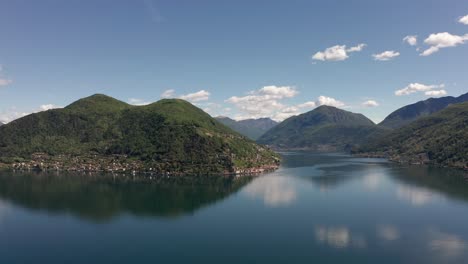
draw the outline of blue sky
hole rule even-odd
[[[401,106],[434,96],[448,95],[457,96],[468,91],[468,17],[468,0],[396,1],[361,0],[357,1],[184,1],[140,0],[52,1],[0,0],[0,121],[10,121],[24,114],[54,107],[62,107],[80,98],[96,93],[104,93],[127,102],[142,104],[159,100],[162,94],[171,97],[180,97],[190,100],[213,115],[226,115],[237,118],[268,116],[278,119],[310,110],[321,104],[335,105],[350,111],[362,113],[376,121],[380,121],[388,114]],[[417,36],[417,44],[413,46],[402,39],[406,36]]]

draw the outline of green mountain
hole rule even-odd
[[[273,152],[245,138],[218,122],[200,109],[185,101],[178,99],[165,99],[146,106],[133,106],[104,95],[97,94],[77,101],[62,109],[56,109],[29,115],[0,127],[0,161],[16,167],[36,167],[53,169],[121,171],[149,171],[157,173],[229,173],[267,166],[277,166],[278,158]]]
[[[392,160],[399,162],[420,164],[422,163],[464,168],[468,169],[468,102],[453,104],[438,112],[426,117],[421,118],[405,126],[395,130],[384,137],[380,138],[369,143],[360,148],[356,153],[363,153],[389,156],[388,157]]]
[[[441,110],[452,104],[468,101],[468,92],[458,97],[454,97],[450,96],[438,98],[432,98],[409,105],[403,107],[393,112],[382,121],[378,126],[389,128],[398,128],[410,123],[420,117],[424,117]]]
[[[249,119],[237,121],[232,119],[228,117],[216,117],[217,120],[237,132],[253,140],[257,140],[261,136],[267,131],[278,124],[277,122],[269,118]]]
[[[363,115],[350,112],[329,106],[321,106],[311,111],[297,116],[294,116],[287,119],[270,130],[257,140],[258,143],[270,145],[275,148],[284,149],[304,149],[332,151],[349,149],[352,146],[361,144],[370,138],[377,136],[387,130],[379,128],[370,120]]]

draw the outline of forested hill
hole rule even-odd
[[[393,112],[382,121],[378,126],[389,128],[398,128],[408,124],[417,119],[421,117],[427,116],[431,114],[441,110],[452,104],[460,103],[468,101],[468,92],[458,97],[454,97],[450,96],[438,98],[432,98],[402,107]]]
[[[421,163],[463,168],[468,169],[468,102],[454,104],[434,114],[419,119],[405,126],[395,130],[389,134],[362,147],[356,152],[371,154],[380,154],[387,155],[390,159],[400,162],[423,164]]]
[[[202,110],[183,100],[177,99],[166,99],[144,106],[133,106],[105,95],[97,94],[79,100],[62,109],[55,109],[26,116],[0,127],[0,159],[5,164],[17,166],[38,166],[51,169],[90,170],[104,170],[121,171],[126,170],[149,171],[160,173],[229,173],[277,166],[278,158],[273,152],[243,137],[217,121]]]
[[[258,140],[259,143],[266,144],[279,149],[307,149],[329,151],[345,150],[353,146],[358,145],[372,137],[380,135],[384,130],[376,126],[373,122],[363,115],[350,112],[330,106],[320,106],[313,110],[297,116],[290,117],[270,130]]]

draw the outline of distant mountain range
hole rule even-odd
[[[393,112],[384,119],[379,125],[380,126],[388,128],[398,128],[410,123],[420,117],[427,116],[443,109],[450,105],[463,102],[468,101],[468,92],[458,97],[454,97],[450,96],[438,98],[432,98],[409,105],[403,107]]]
[[[453,104],[440,111],[425,117],[420,118],[403,127],[394,130],[384,136],[374,140],[360,148],[356,153],[378,154],[383,154],[392,160],[405,163],[428,164],[434,164],[468,169],[468,101],[463,103]]]
[[[272,128],[278,124],[277,122],[269,118],[249,119],[237,121],[227,117],[218,116],[220,117],[215,117],[215,119],[239,133],[248,137],[253,140],[257,140],[261,136],[267,131]]]
[[[185,174],[194,174],[251,172],[275,167],[278,163],[278,156],[271,151],[239,135],[217,121],[202,110],[183,100],[177,99],[166,99],[144,106],[133,106],[104,95],[97,94],[79,100],[62,109],[55,109],[25,116],[0,127],[0,163],[19,168],[55,169],[101,171],[142,171],[158,173]]]
[[[350,112],[330,106],[321,106],[309,112],[296,116],[290,117],[267,132],[263,136],[259,138],[257,142],[268,145],[278,149],[302,149],[332,151],[336,151],[348,149],[355,145],[358,145],[372,137],[375,137],[387,130],[377,127],[372,121],[363,115]]]

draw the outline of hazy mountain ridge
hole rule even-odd
[[[417,119],[421,117],[427,116],[443,109],[450,105],[463,102],[468,101],[468,93],[455,97],[450,96],[437,98],[430,98],[426,100],[417,102],[400,108],[390,114],[380,123],[378,125],[383,127],[390,128],[398,128],[408,124]]]
[[[0,158],[4,163],[27,162],[34,160],[32,164],[45,163],[40,167],[61,168],[79,170],[141,170],[159,173],[227,173],[277,165],[278,160],[277,155],[267,149],[248,140],[226,127],[198,108],[187,102],[179,99],[164,99],[146,106],[133,106],[104,95],[97,94],[77,101],[62,109],[55,109],[30,115],[16,120],[0,128]]]
[[[239,133],[248,137],[253,140],[257,139],[270,129],[277,125],[279,123],[269,118],[248,119],[236,121],[228,117],[224,117],[218,116],[220,117],[215,117],[215,119]]]

